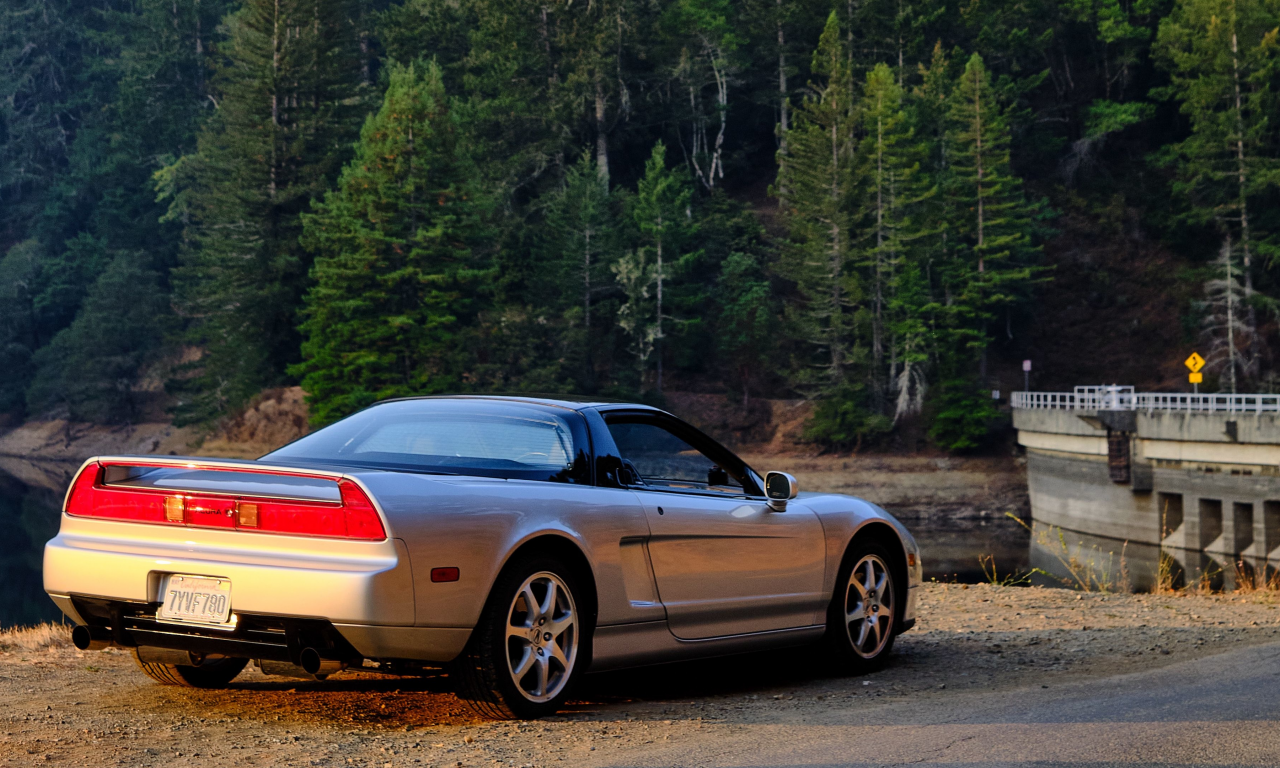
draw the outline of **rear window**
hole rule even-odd
[[[263,457],[262,461],[297,461],[457,474],[581,483],[589,477],[584,423],[579,413],[519,404],[479,400],[419,400],[388,403],[371,407]]]

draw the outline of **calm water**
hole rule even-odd
[[[60,619],[61,614],[43,592],[41,567],[43,546],[57,531],[65,484],[60,483],[56,473],[41,485],[25,483],[0,470],[0,535],[0,628]]]
[[[5,533],[0,539],[0,628],[60,619],[61,614],[42,591],[42,547],[57,531],[60,510],[67,483],[78,466],[42,465],[36,469],[29,465],[12,470],[28,479],[26,483],[0,468],[0,529]],[[941,519],[935,516],[916,518],[904,516],[903,521],[913,531],[921,547],[926,578],[973,583],[986,580],[977,562],[980,555],[994,554],[1000,574],[1012,570],[1026,571],[1029,566],[1031,550],[1029,533],[1016,522],[1003,516],[987,518]]]

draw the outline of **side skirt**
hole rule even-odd
[[[597,672],[664,662],[709,657],[807,644],[820,639],[826,629],[823,624],[780,630],[692,640],[681,640],[671,633],[666,621],[648,622],[598,627],[593,636],[593,656],[590,671]]]

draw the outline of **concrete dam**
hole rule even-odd
[[[1135,392],[1131,386],[1077,387],[1074,392],[1019,392],[1012,395],[1013,422],[1026,455],[1032,517],[1037,529],[1057,528],[1056,541],[1077,540],[1090,552],[1111,554],[1110,569],[1138,589],[1151,587],[1161,567],[1175,584],[1204,578],[1217,587],[1231,588],[1239,579],[1273,578],[1280,563],[1280,395],[1239,395]],[[1043,550],[1059,546],[1040,533],[1032,544],[1032,565],[1058,572],[1062,554]]]

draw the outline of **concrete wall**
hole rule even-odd
[[[1060,410],[1015,410],[1014,423],[1028,456],[1028,481],[1033,519],[1042,523],[1093,535],[1235,558],[1280,559],[1280,418],[1272,414],[1205,414],[1162,412],[1122,414],[1126,419],[1108,418],[1106,414]],[[1145,478],[1142,482],[1117,483],[1110,480],[1107,459],[1107,423],[1127,423],[1133,478]]]

